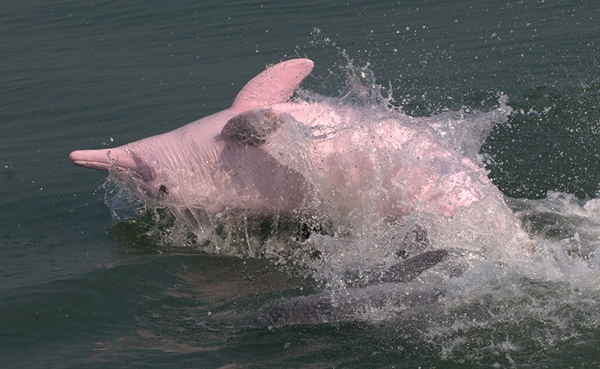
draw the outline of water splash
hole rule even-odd
[[[497,190],[491,183],[477,204],[460,208],[450,216],[435,217],[424,206],[392,220],[379,210],[388,190],[382,185],[386,172],[382,167],[399,161],[408,168],[423,168],[423,150],[406,140],[402,156],[360,144],[369,135],[368,122],[399,122],[427,137],[435,138],[444,149],[470,159],[470,164],[450,158],[449,165],[461,167],[474,180],[480,180],[484,158],[478,154],[480,146],[495,125],[504,123],[512,112],[505,95],[498,95],[498,107],[486,112],[468,110],[447,111],[431,117],[411,118],[391,104],[391,97],[384,98],[368,67],[356,68],[349,61],[347,86],[338,97],[325,97],[302,89],[296,96],[298,102],[327,104],[336,124],[307,126],[289,118],[277,133],[267,138],[265,149],[281,163],[307,178],[310,189],[301,206],[292,214],[263,215],[242,210],[231,210],[214,213],[170,203],[167,198],[147,198],[141,189],[132,187],[113,176],[105,199],[116,221],[135,222],[142,235],[161,247],[185,247],[210,253],[267,258],[284,269],[314,280],[319,290],[342,291],[367,285],[370,276],[385,271],[400,260],[434,249],[444,248],[450,252],[446,260],[421,275],[416,283],[427,286],[446,286],[446,294],[435,313],[428,310],[412,312],[427,315],[416,329],[414,340],[439,346],[444,358],[478,345],[480,354],[486,350],[499,354],[513,355],[523,345],[534,345],[530,339],[523,336],[515,324],[499,329],[514,317],[525,322],[545,348],[560,340],[567,340],[580,324],[598,325],[599,316],[588,306],[600,296],[596,282],[599,278],[599,207],[597,199],[581,201],[567,194],[551,193],[543,200],[508,199],[516,214],[509,212]],[[345,165],[344,177],[349,184],[343,193],[331,185],[330,176],[337,174],[322,161],[311,159],[322,143],[341,138],[358,140],[338,163]],[[366,299],[357,299],[356,314],[343,316],[377,322],[383,319],[404,334],[415,323],[406,321],[405,309],[390,306],[374,309]],[[466,339],[473,331],[477,337],[491,337],[489,342],[476,342]],[[444,163],[434,160],[425,163],[435,170],[443,170]],[[508,244],[525,249],[530,252],[505,252]],[[390,285],[377,288],[393,295],[399,286]],[[563,313],[566,309],[589,322],[583,323]],[[514,214],[521,219],[529,236],[521,230]],[[359,163],[362,167],[354,173],[350,163]],[[549,330],[547,319],[559,325]]]

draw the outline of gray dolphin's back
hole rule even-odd
[[[242,321],[245,325],[258,327],[294,324],[306,325],[331,322],[348,321],[370,313],[434,304],[441,297],[445,296],[445,287],[437,285],[425,285],[421,283],[387,283],[359,288],[350,288],[333,292],[325,292],[313,295],[297,297],[283,300],[275,304],[263,306],[257,313],[247,317]]]
[[[448,253],[445,249],[428,251],[400,262],[394,265],[383,273],[371,278],[362,288],[348,288],[331,291],[326,291],[316,294],[283,299],[263,306],[256,312],[241,318],[229,318],[222,316],[216,319],[239,325],[255,327],[278,326],[292,324],[299,324],[303,325],[352,320],[363,315],[379,311],[383,311],[435,304],[445,293],[445,287],[437,284],[427,284],[411,281],[424,271],[436,265],[446,257]]]

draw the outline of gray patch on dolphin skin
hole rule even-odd
[[[223,128],[220,134],[220,138],[235,141],[247,145],[259,145],[264,143],[267,136],[278,129],[285,121],[282,113],[276,112],[271,109],[254,109],[239,114],[230,119]]]

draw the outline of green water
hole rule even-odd
[[[251,311],[268,299],[297,295],[316,288],[309,280],[290,276],[266,261],[235,259],[203,254],[180,248],[166,249],[153,244],[134,245],[123,231],[113,230],[110,214],[103,202],[105,174],[74,167],[67,157],[73,149],[115,146],[175,128],[229,106],[241,87],[268,64],[300,55],[312,58],[317,66],[303,87],[327,95],[336,95],[343,86],[347,55],[357,65],[369,64],[380,84],[393,87],[394,100],[407,114],[425,116],[448,109],[488,109],[497,104],[499,91],[507,95],[514,114],[488,138],[482,150],[492,156],[490,178],[511,198],[544,199],[548,190],[571,194],[581,199],[597,198],[600,187],[600,6],[592,1],[480,2],[409,1],[314,2],[297,5],[272,1],[229,2],[28,2],[4,1],[0,6],[0,148],[2,171],[0,186],[0,366],[5,367],[327,367],[457,367],[597,367],[600,362],[599,305],[598,272],[598,229],[587,229],[593,242],[587,260],[539,261],[552,270],[559,264],[567,280],[529,278],[482,265],[466,275],[462,281],[489,281],[489,289],[481,290],[462,284],[443,307],[423,307],[385,318],[332,324],[255,329],[211,324],[211,316],[228,311]],[[554,246],[566,232],[563,222],[576,221],[569,206],[557,210],[558,217],[542,221],[553,224]]]

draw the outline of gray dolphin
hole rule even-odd
[[[296,324],[303,325],[347,321],[374,312],[435,304],[445,293],[445,286],[434,284],[424,284],[413,280],[424,271],[433,267],[443,260],[449,253],[445,250],[428,251],[400,262],[379,275],[373,276],[362,287],[341,289],[333,291],[326,291],[316,294],[283,299],[263,306],[256,312],[240,318],[230,316],[227,312],[213,318],[217,322],[239,326],[262,327]]]

